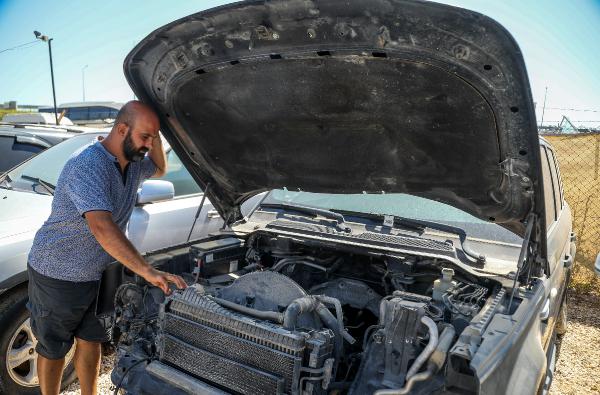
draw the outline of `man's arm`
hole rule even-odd
[[[153,145],[148,155],[155,165],[157,169],[155,173],[152,176],[153,178],[165,176],[167,170],[167,166],[166,155],[162,143],[161,138],[159,133],[153,140]]]
[[[107,252],[118,261],[153,285],[162,289],[165,294],[170,294],[168,283],[175,283],[178,288],[186,288],[187,286],[184,280],[179,276],[160,271],[149,265],[126,237],[119,227],[114,223],[111,213],[106,211],[90,211],[85,213],[85,217],[92,233],[103,248]]]

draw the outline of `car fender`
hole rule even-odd
[[[0,240],[0,295],[20,284],[27,282],[27,259],[32,245],[35,232],[28,232],[16,235]]]
[[[546,372],[547,357],[542,342],[542,330],[540,316],[546,298],[545,283],[539,279],[533,289],[526,294],[513,314],[496,314],[482,337],[482,342],[471,363],[471,368],[475,371],[479,386],[479,394],[530,394],[535,393]]]

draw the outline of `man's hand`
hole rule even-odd
[[[107,211],[90,211],[85,213],[85,217],[92,233],[101,246],[114,258],[153,285],[159,287],[167,295],[171,293],[168,284],[170,282],[176,284],[178,288],[182,289],[187,287],[185,281],[179,276],[160,271],[149,265],[126,237],[121,229],[114,223],[111,213]]]
[[[183,289],[187,288],[187,285],[183,279],[179,276],[161,271],[151,268],[146,275],[146,272],[142,275],[146,281],[155,286],[160,288],[166,295],[170,295],[171,293],[168,283],[174,283],[179,289]]]

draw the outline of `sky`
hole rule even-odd
[[[52,95],[47,44],[35,39],[32,31],[36,30],[53,38],[52,45],[57,104],[83,100],[83,78],[86,101],[115,101],[124,102],[133,98],[133,94],[124,78],[122,66],[126,54],[142,39],[155,29],[184,16],[228,2],[221,0],[126,0],[78,1],[56,0],[0,0],[0,103],[14,99],[20,104],[52,105]],[[547,86],[546,109],[544,115],[544,125],[556,125],[566,114],[577,126],[600,127],[600,0],[441,0],[440,2],[478,11],[495,19],[507,28],[515,38],[523,52],[536,105],[537,121],[541,121],[545,92]],[[22,44],[28,44],[11,50],[6,50]]]

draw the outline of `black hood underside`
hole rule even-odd
[[[208,197],[229,223],[240,218],[239,203],[259,192],[275,188],[334,193],[408,193],[445,202],[486,220],[497,222],[523,236],[524,220],[530,212],[541,213],[538,140],[532,101],[522,56],[512,37],[495,21],[470,11],[432,3],[378,0],[322,1],[290,0],[286,1],[248,1],[207,10],[172,23],[152,33],[129,54],[125,62],[125,73],[136,94],[159,111],[163,132],[196,180],[208,186]]]

